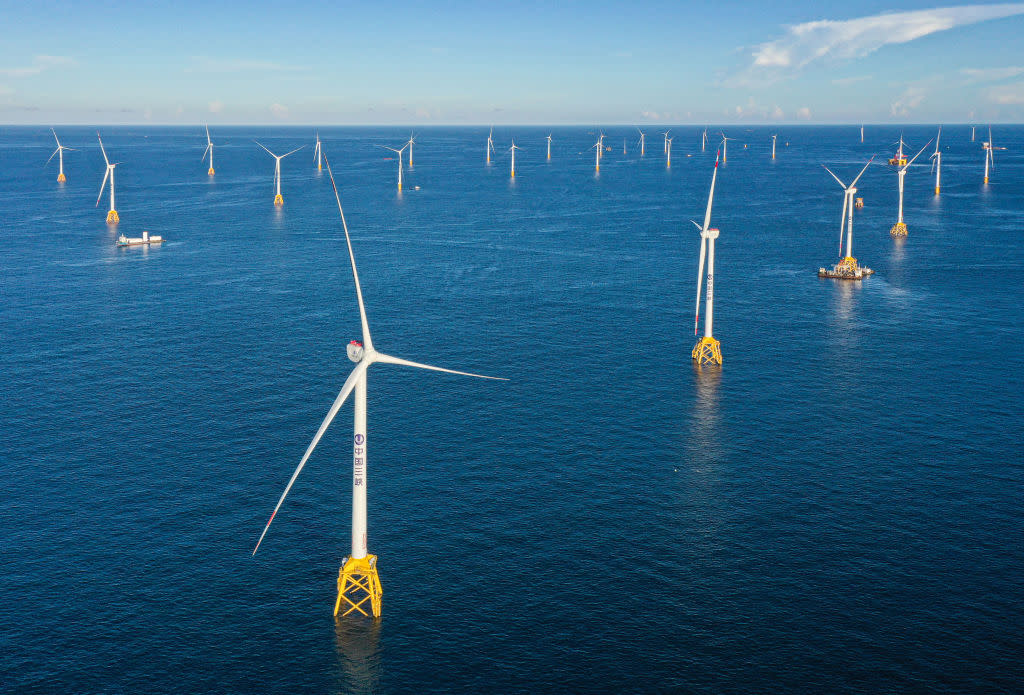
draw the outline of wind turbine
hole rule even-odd
[[[667,138],[665,143],[666,149],[666,168],[671,168],[671,149],[673,138]]]
[[[206,134],[208,145],[201,160],[204,161],[208,153],[209,155],[209,163],[208,176],[215,176],[215,171],[213,163],[213,145],[210,137],[208,125],[206,127]]]
[[[278,156],[272,152],[267,148],[257,141],[253,141],[257,144],[275,159],[275,171],[274,178],[276,193],[274,200],[274,206],[283,206],[283,198],[281,192],[281,160],[289,155],[302,149],[304,146],[295,149],[283,155]]]
[[[407,143],[406,143],[409,148],[409,168],[412,169],[414,165],[413,158],[413,146],[415,142],[414,137],[414,133],[410,133],[410,137]]]
[[[975,126],[972,125],[971,131],[972,129],[971,136],[971,142],[975,142]]]
[[[664,137],[663,152],[667,154],[668,150],[668,134],[670,133],[670,129],[662,133]]]
[[[495,152],[495,147],[493,141],[493,127],[491,127],[490,132],[487,139],[487,146],[486,163],[489,164],[491,163],[491,156],[492,152]]]
[[[602,131],[599,136],[599,157],[603,159],[604,153],[604,147],[603,142],[605,135]]]
[[[860,128],[860,141],[862,145],[864,141],[864,128],[863,123]]]
[[[119,224],[119,216],[115,208],[115,191],[114,170],[118,163],[111,164],[105,152],[102,140],[97,132],[98,139],[106,164],[106,170],[99,194],[96,203],[97,207],[109,177],[110,183],[110,208],[105,221],[109,224]]]
[[[707,133],[707,128],[705,128],[702,134],[702,151],[703,153],[706,149],[706,145],[708,140]]]
[[[772,144],[772,153],[771,158],[773,161],[776,157],[776,143],[777,135],[773,134],[772,136],[771,134]]]
[[[343,616],[355,612],[368,616],[365,604],[369,601],[369,611],[375,617],[380,617],[382,590],[377,568],[377,556],[367,553],[367,370],[374,363],[403,365],[422,369],[487,379],[497,378],[438,367],[393,357],[376,351],[372,342],[351,242],[336,186],[328,160],[327,164],[336,198],[347,243],[360,315],[363,342],[352,340],[347,347],[348,358],[357,364],[345,382],[301,460],[288,482],[253,551],[255,555],[271,524],[298,476],[327,429],[350,394],[354,394],[354,413],[351,551],[339,571],[338,594],[333,615],[338,616],[344,602],[346,609]]]
[[[898,173],[899,202],[897,223],[891,228],[890,233],[894,236],[906,236],[908,233],[906,224],[904,223],[903,214],[904,182],[905,175],[909,167],[927,147],[931,143],[930,139],[923,148],[908,162],[899,168]],[[901,138],[901,155],[902,153],[902,136]]]
[[[595,172],[599,172],[601,155],[601,146],[602,148],[600,138],[591,149],[595,149]]]
[[[715,239],[719,237],[719,229],[709,228],[715,184],[719,160],[717,152],[703,226],[694,222],[701,234],[699,261],[694,334],[698,335],[699,312],[701,296],[701,284],[703,279],[705,256],[708,262],[705,313],[705,326],[704,335],[692,350],[692,358],[698,365],[723,364],[719,341],[713,337],[713,288]]]
[[[315,144],[314,157],[317,163],[317,170],[322,172],[322,152],[321,141],[319,137],[318,131],[316,131],[316,137]]]
[[[396,153],[400,156],[398,158],[399,164],[398,171],[397,188],[400,193],[402,191],[403,183],[403,153],[406,148],[411,146],[408,141],[401,149],[396,149],[384,146],[379,146]]]
[[[989,172],[990,164],[994,170],[994,150],[1005,150],[1005,147],[995,147],[993,141],[991,131],[991,127],[989,127],[988,141],[983,143],[983,148],[986,154],[985,166],[984,183],[986,186],[989,182]]]
[[[888,160],[889,164],[894,166],[901,167],[907,164],[906,156],[903,151],[904,141],[901,133],[898,143],[898,149],[896,154]]]
[[[941,137],[941,125],[940,125],[936,141],[936,145],[935,152],[931,155],[930,159],[932,159],[932,168],[935,172],[936,176],[935,183],[935,195],[940,195],[941,164],[941,153],[939,145]]]
[[[627,145],[626,138],[624,138],[623,145],[623,154],[626,155],[627,153]]]
[[[852,256],[852,236],[854,201],[854,196],[857,191],[856,184],[874,159],[874,154],[850,185],[848,186],[833,173],[827,166],[822,165],[844,190],[844,197],[841,218],[839,244],[840,261],[831,272],[819,269],[819,275],[824,275],[830,277],[839,277],[853,279],[860,279],[865,275],[873,273],[871,269],[859,267],[856,258]],[[844,223],[846,227],[846,251],[845,256],[842,255]]]
[[[63,153],[65,150],[70,151],[76,151],[72,148],[66,147],[61,144],[53,128],[50,129],[54,136],[58,146],[46,163],[52,160],[54,156],[58,156],[59,160],[59,173],[57,179],[58,182],[62,183],[66,182],[66,177],[63,171]]]
[[[638,128],[637,130],[640,134],[640,138],[639,142],[640,148],[640,153],[641,157],[645,155],[645,133]]]
[[[515,176],[515,154],[516,150],[523,149],[515,145],[514,140],[509,150],[511,153],[511,177],[514,178]]]
[[[722,158],[721,160],[723,164],[727,163],[727,144],[728,140],[735,138],[729,138],[724,135],[724,132],[721,132],[722,138]]]
[[[552,135],[550,134],[546,137],[547,143],[547,160],[551,160],[551,149]]]

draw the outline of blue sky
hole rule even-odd
[[[47,4],[0,1],[0,122],[35,124],[191,123],[232,124],[536,124],[854,122],[1023,122],[1024,111],[1024,4],[939,5],[932,2],[739,2],[477,2],[425,3],[406,0],[358,5],[293,2],[110,2]]]

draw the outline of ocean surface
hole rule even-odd
[[[861,145],[857,127],[734,128],[716,189],[715,333],[724,354],[723,368],[696,370],[691,361],[699,234],[715,153],[700,150],[700,127],[675,127],[670,170],[654,127],[640,158],[634,128],[609,127],[600,175],[593,172],[594,128],[497,128],[495,162],[485,165],[486,128],[420,128],[401,195],[392,152],[410,135],[404,128],[320,128],[347,215],[376,348],[407,359],[508,378],[504,383],[378,364],[369,373],[369,549],[378,556],[384,592],[382,619],[332,619],[338,568],[349,549],[352,409],[347,403],[299,478],[255,558],[251,552],[274,504],[350,370],[345,345],[360,334],[354,286],[329,178],[312,164],[313,128],[213,128],[216,176],[207,177],[202,127],[101,127],[116,173],[119,228],[105,225],[106,195],[95,205],[104,169],[93,127],[61,127],[67,183],[59,186],[48,128],[0,127],[0,613],[0,691],[18,693],[568,693],[1011,692],[1022,687],[1024,644],[1024,126],[995,127],[996,167],[983,187],[983,129],[943,128],[943,193],[936,198],[926,150],[906,175],[906,240],[893,240],[898,176],[885,162],[901,129],[869,125]],[[874,152],[880,155],[857,184],[866,206],[855,215],[854,256],[877,273],[858,283],[818,279],[817,268],[836,263],[843,192],[821,164],[848,182]],[[273,207],[273,161],[253,140],[277,152],[306,147],[282,161],[284,207]],[[116,248],[115,236],[145,231],[165,236],[163,246]],[[912,154],[936,134],[931,125],[903,129]],[[519,144],[514,182],[505,149]],[[779,133],[777,160],[769,159],[772,132]]]

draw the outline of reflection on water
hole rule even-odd
[[[853,280],[832,279],[831,281],[834,285],[836,290],[834,294],[834,323],[840,328],[849,330],[849,337],[852,341],[856,336],[856,330],[854,309],[856,305],[854,298],[855,294],[861,292],[863,280],[859,281]]]
[[[908,238],[904,236],[900,236],[896,237],[893,237],[893,251],[891,256],[893,263],[902,263],[905,256],[905,245]]]
[[[339,668],[339,693],[352,694],[371,694],[383,692],[381,684],[382,660],[379,643],[383,620],[350,616],[335,618],[335,643]]]
[[[703,366],[693,364],[696,389],[696,401],[691,426],[690,439],[692,443],[691,449],[702,459],[716,461],[721,457],[719,394],[722,367],[717,365]]]

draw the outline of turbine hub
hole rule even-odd
[[[707,236],[711,239],[715,239],[719,237],[719,228],[709,228],[707,231]]]
[[[356,363],[360,362],[363,358],[365,353],[364,347],[362,343],[356,340],[352,340],[347,347],[347,353],[350,360]]]

